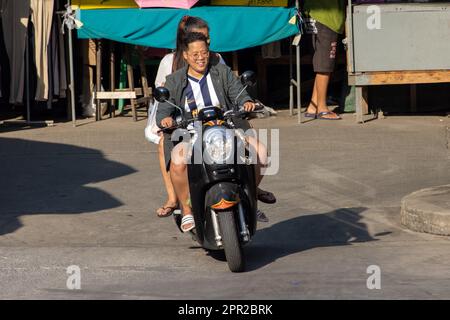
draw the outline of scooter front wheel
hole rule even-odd
[[[241,243],[240,244],[238,233],[238,228],[235,221],[234,213],[231,209],[231,211],[224,211],[218,213],[218,221],[221,233],[222,240],[226,258],[229,268],[233,272],[243,272],[245,269],[245,259]]]

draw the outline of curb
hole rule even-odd
[[[412,193],[404,197],[401,202],[401,223],[409,229],[416,231],[439,235],[450,236],[450,185],[444,185],[420,190]]]

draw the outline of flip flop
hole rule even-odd
[[[276,198],[272,192],[266,191],[263,190],[258,188],[257,193],[257,199],[262,202],[269,204],[277,203],[276,202]]]
[[[184,233],[188,232],[193,229],[195,228],[195,222],[194,218],[192,214],[188,214],[182,217],[180,228]],[[183,226],[189,225],[187,224],[191,224],[191,226],[186,228]]]
[[[325,111],[327,112],[321,112],[317,114],[317,119],[324,120],[341,120],[342,118],[335,113],[330,111]],[[333,114],[337,116],[337,118],[327,118],[323,116],[330,115]]]
[[[173,206],[163,207],[165,206],[161,207],[156,211],[157,216],[160,218],[168,217],[172,215],[175,210],[178,209],[178,206]],[[164,212],[165,213],[160,213],[160,212]]]
[[[317,118],[317,114],[315,113],[311,113],[305,112],[304,115],[306,118],[311,118],[315,119]]]

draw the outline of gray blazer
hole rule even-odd
[[[226,110],[230,109],[238,94],[243,88],[243,86],[238,78],[233,73],[229,67],[223,64],[218,63],[218,64],[211,65],[209,70],[213,84],[215,90],[219,101],[222,108]],[[188,84],[187,71],[187,66],[167,76],[165,86],[170,91],[170,102],[184,109],[186,96],[186,88]],[[161,120],[169,116],[174,118],[179,114],[179,110],[167,103],[159,103],[156,115],[156,123],[161,129]],[[240,106],[249,101],[253,101],[246,91],[245,89],[238,99],[238,105]],[[191,113],[185,112],[188,119],[191,117]]]

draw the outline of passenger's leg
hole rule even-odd
[[[246,137],[250,147],[255,151],[257,158],[257,160],[255,166],[256,185],[259,186],[263,178],[262,169],[263,168],[267,166],[268,157],[267,156],[267,150],[266,146],[258,141],[255,137],[250,136]]]
[[[179,199],[181,208],[184,216],[191,214],[192,216],[192,211],[190,201],[189,183],[188,181],[187,166],[186,162],[187,144],[181,143],[174,147],[171,157],[170,175],[177,198]],[[182,229],[187,230],[191,229],[194,225],[194,222],[182,226]]]
[[[158,147],[159,157],[160,170],[163,177],[165,187],[167,194],[167,200],[164,205],[164,206],[158,209],[156,213],[160,216],[164,216],[167,215],[176,208],[178,201],[172,182],[170,176],[169,172],[167,171],[165,158],[164,153],[164,136],[162,136]]]
[[[262,143],[258,141],[255,137],[249,136],[248,141],[250,148],[256,151],[257,158],[257,162],[255,165],[255,175],[257,190],[257,199],[263,202],[272,204],[276,202],[276,198],[273,193],[263,190],[258,187],[262,181],[263,177],[262,169],[268,166],[268,156],[267,147]],[[257,217],[258,221],[263,222],[268,222],[269,220],[265,214],[261,210],[257,210]]]

